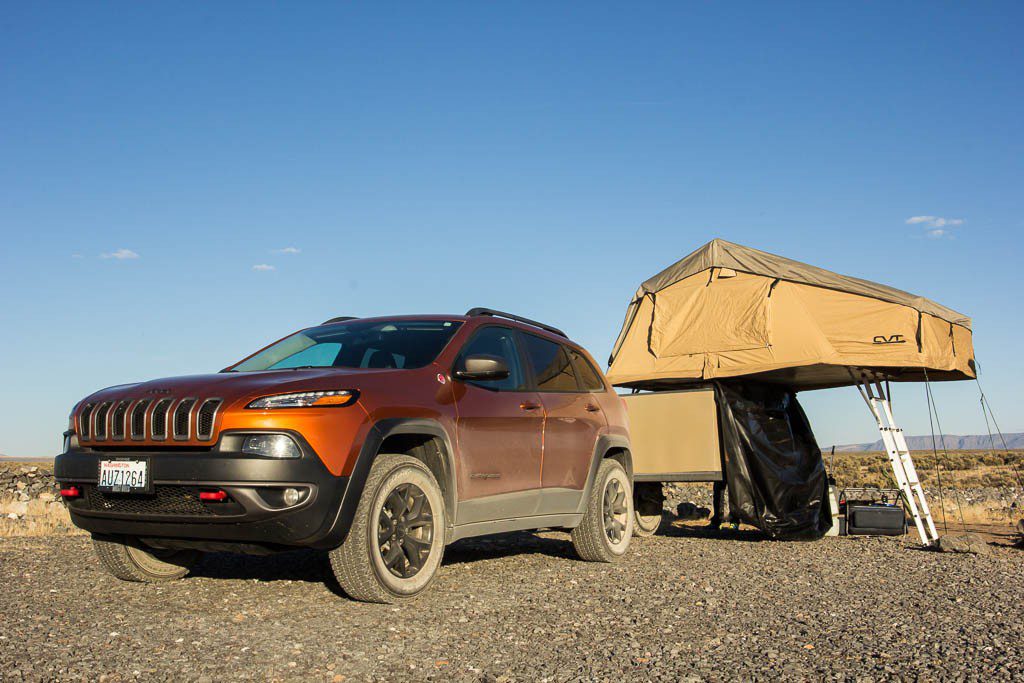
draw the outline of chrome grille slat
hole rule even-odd
[[[100,404],[94,412],[93,421],[93,438],[96,440],[105,440],[108,434],[107,423],[108,414],[111,406],[111,402],[107,401]]]
[[[146,432],[146,413],[148,408],[152,401],[149,399],[142,399],[136,403],[131,412],[130,423],[130,435],[132,440],[141,440],[145,438]]]
[[[110,423],[110,435],[113,440],[121,440],[125,439],[128,410],[131,400],[122,400],[116,404],[111,414]]]
[[[93,404],[85,404],[81,410],[79,416],[78,434],[80,439],[88,440],[92,436],[91,421],[91,417],[94,406]]]
[[[150,420],[150,428],[151,438],[157,441],[161,441],[167,438],[168,413],[174,401],[172,398],[165,398],[158,401],[154,407]]]
[[[222,399],[216,398],[211,398],[203,401],[196,414],[196,424],[195,431],[197,440],[210,440],[213,436],[216,416],[222,403]]]
[[[191,419],[192,411],[198,399],[193,398],[185,398],[180,401],[173,411],[172,430],[174,440],[188,440],[190,436]]]

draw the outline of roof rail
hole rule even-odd
[[[466,316],[472,317],[477,316],[489,316],[500,317],[537,327],[544,330],[565,338],[568,338],[565,332],[557,328],[528,318],[497,310],[481,307],[475,307],[466,312]]]
[[[358,319],[357,317],[353,316],[340,316],[332,318],[321,323],[323,325],[341,322]]]

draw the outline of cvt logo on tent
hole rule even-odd
[[[907,343],[902,334],[895,334],[890,336],[878,335],[873,338],[873,344],[900,344]]]

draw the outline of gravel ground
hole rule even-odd
[[[298,552],[270,557],[207,556],[189,579],[159,586],[122,583],[100,572],[86,537],[0,539],[0,576],[7,588],[0,597],[0,680],[79,679],[102,680],[421,680],[662,680],[950,678],[980,680],[1024,677],[1023,551],[999,546],[988,556],[938,554],[918,550],[904,540],[839,538],[810,543],[763,542],[752,532],[724,540],[678,524],[665,524],[657,537],[636,540],[626,561],[613,566],[578,562],[565,533],[519,534],[460,542],[449,548],[441,574],[430,593],[416,603],[396,607],[353,603],[336,594],[337,587],[324,582],[327,566],[321,553]]]

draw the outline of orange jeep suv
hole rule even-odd
[[[569,529],[577,553],[585,560],[613,562],[627,550],[634,525],[631,464],[625,409],[587,352],[554,327],[491,309],[473,309],[464,316],[427,315],[364,319],[338,318],[283,338],[219,373],[163,379],[102,389],[76,404],[55,473],[74,524],[92,533],[96,553],[109,573],[124,580],[153,581],[181,578],[201,551],[261,553],[305,547],[327,550],[336,578],[349,597],[366,601],[393,602],[421,594],[436,575],[446,545],[463,538],[510,531],[549,528]]]

